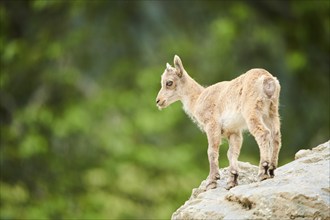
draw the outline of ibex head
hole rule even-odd
[[[176,54],[174,57],[174,63],[175,67],[173,67],[169,64],[167,62],[166,67],[166,68],[164,72],[161,77],[161,88],[158,94],[156,99],[156,103],[158,107],[160,110],[179,100],[180,100],[180,94],[182,85],[184,82],[183,78],[184,78],[185,71],[182,64],[181,59]]]

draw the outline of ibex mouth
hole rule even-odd
[[[157,100],[157,104],[156,104],[159,110],[161,110],[166,107],[165,102],[166,104],[166,100],[160,101],[161,100]]]

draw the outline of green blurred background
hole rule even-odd
[[[177,103],[159,113],[154,101],[160,86],[160,76],[164,70],[166,62],[172,63],[175,53],[180,56],[188,73],[204,86],[220,81],[233,79],[251,68],[260,67],[265,68],[279,79],[282,86],[280,111],[282,122],[283,145],[280,155],[280,165],[292,161],[295,153],[302,148],[313,147],[329,139],[329,27],[330,1],[130,1],[36,0],[32,1],[2,0],[0,4],[1,47],[0,108],[1,117],[0,180],[0,219],[169,219],[171,215],[190,195],[192,189],[208,176],[207,139],[182,111],[181,104]],[[240,160],[257,164],[259,159],[258,147],[252,136],[246,133]],[[225,140],[220,152],[220,167],[228,166],[226,152],[228,147]]]

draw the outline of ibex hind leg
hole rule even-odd
[[[270,161],[271,134],[270,130],[265,125],[262,120],[262,116],[258,114],[253,114],[255,115],[250,116],[248,120],[248,127],[250,132],[254,137],[259,147],[260,151],[260,159],[259,168],[258,179],[261,181],[267,179],[271,177],[269,174],[269,169],[271,165]]]
[[[275,172],[274,172],[278,165],[278,161],[279,153],[281,146],[281,139],[280,124],[280,120],[278,115],[276,116],[271,118],[272,122],[272,141],[272,148],[273,146],[271,157],[271,162],[269,168],[269,174],[272,178],[273,177],[275,176]]]

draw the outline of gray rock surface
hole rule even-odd
[[[228,168],[220,169],[221,178],[217,183],[218,185],[216,189],[205,191],[206,181],[203,181],[197,189],[193,189],[190,199],[172,215],[172,220],[201,219],[299,219],[330,220],[330,146],[329,141],[310,150],[301,150],[295,154],[295,160],[279,168],[275,172],[275,178],[266,180],[261,182],[257,182],[257,177],[258,167],[250,164],[240,162],[240,174],[237,187],[227,190],[225,188],[229,172]]]

